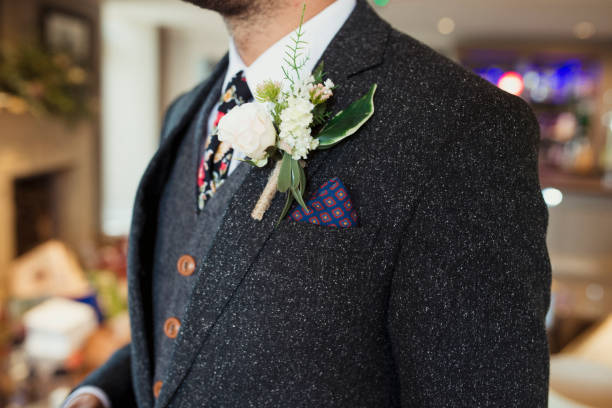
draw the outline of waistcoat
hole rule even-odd
[[[209,112],[220,93],[221,83],[218,83],[187,130],[180,144],[160,201],[153,259],[152,289],[153,331],[153,383],[163,380],[170,362],[176,333],[180,330],[181,321],[202,264],[205,260],[222,220],[226,207],[248,173],[249,165],[241,162],[233,171],[208,202],[202,211],[197,211],[196,179],[197,169]],[[193,258],[195,265],[191,274],[186,274],[177,261],[186,255]],[[203,302],[207,299],[196,299]]]

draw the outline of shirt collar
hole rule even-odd
[[[307,43],[307,50],[309,57],[302,71],[310,74],[318,61],[333,38],[348,18],[356,4],[356,0],[336,0],[336,1],[309,20],[303,24],[304,39]],[[262,53],[249,67],[245,65],[237,51],[234,41],[230,37],[229,48],[229,63],[223,86],[223,90],[236,73],[243,69],[250,91],[254,93],[256,86],[265,80],[280,80],[285,77],[281,68],[286,47],[290,43],[293,32],[291,32]]]

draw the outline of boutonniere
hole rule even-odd
[[[267,80],[257,86],[255,94],[256,102],[242,104],[232,109],[220,121],[217,128],[219,140],[228,143],[248,157],[244,161],[255,167],[263,167],[271,161],[275,161],[275,166],[265,187],[251,214],[252,218],[260,221],[277,191],[286,194],[286,202],[278,221],[284,219],[295,199],[305,210],[306,206],[303,197],[306,186],[307,159],[310,151],[328,149],[355,133],[374,113],[373,98],[377,85],[373,84],[366,94],[332,117],[327,105],[336,87],[330,78],[325,79],[322,61],[310,75],[304,75],[302,71],[308,59],[304,52],[307,44],[303,39],[304,33],[302,28],[305,8],[304,4],[299,25],[286,49],[283,68],[284,77],[281,81]]]

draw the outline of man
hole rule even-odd
[[[330,150],[312,152],[307,159],[308,186],[304,197],[327,193],[325,182],[333,178],[350,197],[357,226],[337,228],[285,219],[275,228],[285,198],[278,193],[261,222],[249,216],[274,166],[259,169],[239,161],[240,153],[222,144],[211,130],[228,110],[251,99],[256,84],[265,79],[281,79],[280,65],[288,34],[298,26],[302,0],[192,0],[196,4],[222,13],[232,35],[229,54],[219,63],[210,78],[172,104],[164,120],[162,144],[143,177],[135,202],[128,260],[132,342],[84,381],[68,402],[69,407],[89,406],[190,407],[475,407],[546,407],[548,386],[548,349],[543,320],[549,303],[550,266],[545,243],[547,211],[540,192],[537,171],[538,124],[528,106],[520,99],[505,93],[382,21],[364,0],[308,0],[304,27],[310,58],[305,69],[312,70],[319,60],[324,61],[326,73],[336,84],[332,109],[338,112],[377,83],[374,116],[354,135]]]

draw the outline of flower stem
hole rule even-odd
[[[256,220],[261,221],[267,209],[269,208],[277,190],[277,185],[280,172],[281,164],[281,160],[277,160],[274,168],[263,191],[258,200],[253,210],[252,209],[251,217]]]

